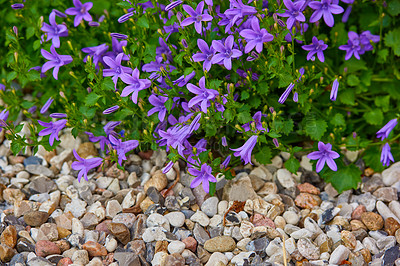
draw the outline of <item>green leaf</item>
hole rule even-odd
[[[374,101],[375,105],[382,108],[384,112],[385,112],[389,111],[390,95],[385,95],[387,96],[379,96],[375,97]]]
[[[292,173],[296,173],[300,166],[300,162],[293,156],[291,156],[284,164],[285,168]]]
[[[7,83],[8,83],[13,80],[17,77],[17,73],[14,71],[11,72],[7,74],[7,78],[5,79],[7,79]]]
[[[385,168],[380,161],[380,157],[381,153],[379,149],[375,146],[371,146],[365,150],[362,157],[367,167],[371,167],[375,172],[380,172],[384,170]]]
[[[241,93],[241,100],[245,100],[249,98],[250,95],[249,94],[247,91],[243,90]]]
[[[18,133],[22,131],[20,130],[22,130],[24,125],[23,124],[19,124],[19,125],[15,127],[14,131],[16,132],[14,133]]]
[[[267,146],[263,146],[258,153],[255,154],[255,159],[261,164],[266,164],[271,163],[272,156],[271,149]]]
[[[169,98],[164,104],[168,111],[169,112],[171,111],[173,103],[173,99],[171,98]]]
[[[315,140],[320,140],[326,131],[327,127],[327,122],[321,119],[315,119],[313,116],[309,115],[305,118],[305,128],[306,134]]]
[[[359,79],[356,75],[352,74],[350,74],[347,78],[347,84],[350,86],[355,86],[359,85],[360,81]]]
[[[208,149],[207,151],[204,151],[199,154],[199,158],[202,164],[207,162],[209,154],[209,153]]]
[[[93,118],[95,114],[96,110],[95,108],[89,108],[86,106],[81,106],[79,109],[80,112],[89,119]]]
[[[345,25],[346,24],[338,22],[340,23],[335,23],[335,25],[332,29],[330,33],[330,39],[333,40],[337,39],[336,40],[338,44],[342,44],[347,43],[347,32],[345,29]]]
[[[234,117],[233,116],[233,111],[230,109],[225,109],[224,113],[223,114],[223,115],[227,122],[228,122],[232,121]]]
[[[386,34],[384,39],[385,45],[390,47],[393,49],[394,53],[396,56],[400,56],[400,28],[397,28],[393,30]]]
[[[256,89],[258,93],[262,94],[263,95],[267,95],[269,90],[269,86],[267,82],[263,82],[259,83],[259,84]]]
[[[214,79],[210,81],[210,83],[209,88],[212,89],[216,90],[221,86],[222,82],[223,81],[219,80]]]
[[[132,5],[127,1],[126,3],[125,1],[123,2],[116,3],[117,5],[125,9],[128,9],[132,7]]]
[[[388,9],[388,13],[393,16],[396,16],[400,14],[400,1],[398,0],[391,0],[390,2],[389,0],[387,11]]]
[[[92,92],[86,96],[85,100],[85,104],[90,107],[95,105],[96,104],[98,100],[101,96],[96,94],[95,92]]]
[[[358,185],[361,181],[361,175],[362,173],[358,167],[353,164],[346,166],[338,159],[338,171],[327,170],[324,174],[323,178],[326,182],[331,183],[334,188],[340,193],[344,191],[352,189],[356,189]]]
[[[378,62],[381,63],[385,63],[389,54],[389,50],[387,49],[383,49],[379,50],[377,54],[378,56]]]
[[[206,123],[205,127],[206,137],[212,137],[216,135],[217,129],[215,123],[211,123],[209,122],[207,123]]]
[[[39,49],[41,45],[40,40],[37,40],[33,42],[33,49],[35,50]]]
[[[34,102],[24,101],[21,103],[21,107],[24,109],[27,109],[31,108],[34,104]]]
[[[34,35],[35,31],[34,27],[31,26],[27,28],[26,33],[26,38],[29,39]]]
[[[15,141],[14,140],[11,144],[11,151],[12,151],[14,155],[16,155],[21,151],[22,147],[22,146],[19,142]]]
[[[344,91],[339,93],[338,96],[339,100],[344,104],[349,105],[354,105],[355,103],[355,93],[353,89],[348,89]]]
[[[143,16],[139,18],[137,22],[137,25],[140,27],[149,28],[149,22],[146,16]]]
[[[378,125],[382,124],[384,117],[382,111],[379,109],[373,109],[365,113],[364,114],[363,116],[367,123],[371,124],[372,125]]]
[[[210,196],[214,196],[214,195],[216,191],[216,182],[209,182],[209,194]]]
[[[345,125],[345,121],[344,116],[340,113],[336,113],[332,119],[330,121],[331,124],[335,126],[343,126]]]
[[[238,115],[238,119],[239,123],[244,124],[249,122],[253,119],[252,118],[249,112],[247,111],[243,111],[245,112],[240,112]]]

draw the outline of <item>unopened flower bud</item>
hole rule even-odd
[[[275,137],[273,140],[274,145],[278,148],[279,147],[279,143],[277,139]]]
[[[181,42],[184,48],[188,48],[188,45],[186,40],[184,39],[182,39]]]
[[[16,36],[18,37],[18,28],[15,26],[13,26],[13,30]]]

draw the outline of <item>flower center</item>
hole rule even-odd
[[[202,15],[198,15],[196,18],[197,23],[198,22],[201,22],[202,20]]]
[[[212,57],[213,57],[213,53],[211,53],[207,55],[207,60],[210,61],[211,61]]]
[[[86,9],[83,5],[80,11],[82,14],[86,13]]]
[[[115,72],[119,74],[121,74],[121,72],[122,72],[120,67],[118,66],[119,67],[115,68]]]
[[[230,58],[231,57],[233,53],[231,49],[226,49],[225,53],[226,57]]]

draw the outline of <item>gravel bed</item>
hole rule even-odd
[[[400,204],[398,200],[400,188],[400,161],[381,173],[374,173],[370,168],[364,169],[362,161],[356,162],[364,173],[362,185],[359,189],[338,194],[332,186],[324,183],[312,169],[309,160],[303,155],[299,172],[295,175],[283,168],[283,163],[288,155],[284,153],[274,158],[272,164],[266,165],[257,164],[234,168],[237,176],[232,180],[218,179],[216,196],[210,197],[200,186],[191,190],[190,185],[193,178],[187,174],[184,164],[178,161],[166,175],[160,171],[167,160],[165,151],[145,152],[130,155],[123,171],[111,164],[90,173],[88,181],[77,182],[77,172],[70,168],[74,158],[71,150],[76,149],[81,157],[98,156],[98,149],[92,143],[73,138],[69,133],[63,133],[60,146],[55,152],[47,152],[41,148],[35,156],[29,151],[22,155],[12,156],[9,150],[9,141],[0,139],[0,209],[1,213],[0,234],[0,265],[108,265],[112,266],[121,265],[286,265],[400,265]]]

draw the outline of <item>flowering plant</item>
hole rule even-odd
[[[14,154],[32,149],[35,154],[40,144],[50,151],[60,144],[58,133],[69,128],[74,136],[81,135],[98,144],[102,154],[122,167],[131,151],[164,148],[168,151],[169,162],[162,171],[167,172],[178,159],[186,161],[190,173],[196,177],[192,186],[202,185],[207,192],[214,193],[217,172],[229,179],[233,177],[229,168],[240,163],[269,164],[274,155],[285,152],[287,156],[285,167],[294,174],[299,170],[300,160],[313,160],[316,170],[340,191],[357,187],[364,166],[356,160],[362,157],[367,167],[380,171],[383,166],[376,163],[380,159],[385,166],[400,156],[398,145],[390,147],[399,138],[390,134],[397,123],[397,109],[400,96],[399,89],[400,23],[394,19],[400,12],[398,1],[320,0],[247,1],[243,0],[217,1],[123,1],[116,4],[105,0],[81,1],[26,1],[0,9],[1,42],[7,45],[8,53],[0,58],[0,98],[4,103],[0,118],[0,129],[5,128]],[[71,166],[80,171],[79,177],[87,178],[87,171],[100,165],[101,158],[83,158],[74,151],[77,162]],[[345,155],[352,151],[360,151],[357,158],[348,159]],[[20,123],[22,117],[31,122],[25,131]],[[382,141],[375,139],[376,131]]]

